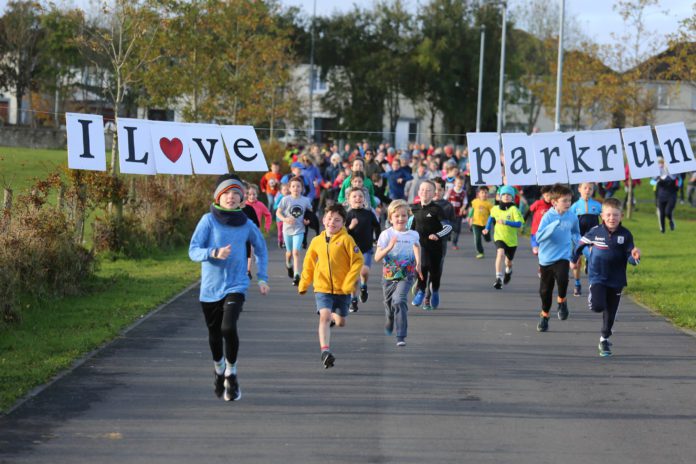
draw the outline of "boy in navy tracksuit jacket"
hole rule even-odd
[[[593,228],[581,239],[580,243],[574,251],[571,260],[571,268],[575,266],[585,247],[591,247],[589,272],[590,294],[588,300],[590,310],[603,313],[603,326],[598,347],[600,356],[611,356],[611,344],[608,340],[612,333],[612,329],[619,304],[622,290],[627,285],[626,276],[626,269],[627,263],[634,265],[638,264],[640,260],[640,250],[634,246],[632,234],[621,225],[622,211],[621,201],[612,197],[604,201],[602,208],[602,224]]]
[[[559,320],[566,320],[569,314],[566,295],[568,284],[569,264],[574,245],[580,240],[579,224],[577,216],[569,211],[572,199],[572,191],[566,186],[555,184],[549,192],[552,206],[544,215],[537,230],[536,237],[539,247],[540,282],[541,312],[537,331],[544,332],[548,330],[549,313],[552,303],[554,280],[558,288],[558,307],[557,312]]]
[[[241,312],[249,284],[245,249],[247,241],[251,243],[257,258],[259,291],[264,295],[268,293],[267,256],[266,243],[257,226],[252,223],[241,209],[245,196],[245,189],[241,180],[231,173],[219,177],[214,195],[214,202],[209,211],[200,220],[193,234],[189,249],[190,260],[202,263],[201,270],[200,300],[209,335],[209,343],[214,363],[214,384],[215,394],[227,401],[241,400],[241,391],[237,379],[237,357],[239,346],[239,339],[237,331],[237,321]]]

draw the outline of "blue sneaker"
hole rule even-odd
[[[414,297],[412,301],[412,305],[415,306],[420,306],[423,302],[425,295],[423,291],[422,290],[418,290]]]
[[[439,292],[433,292],[431,298],[431,306],[434,308],[432,309],[437,309],[439,305]]]

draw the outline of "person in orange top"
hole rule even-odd
[[[261,191],[266,194],[267,200],[268,208],[273,214],[275,198],[279,191],[280,187],[280,183],[282,176],[280,172],[280,163],[277,161],[273,161],[271,165],[271,171],[267,172],[261,179],[260,184]]]

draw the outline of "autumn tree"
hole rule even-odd
[[[0,87],[14,92],[17,101],[16,114],[17,124],[21,124],[23,120],[21,116],[23,102],[25,95],[36,87],[42,64],[40,44],[45,31],[42,27],[41,18],[44,10],[40,3],[35,1],[13,0],[7,3],[5,14],[0,18]],[[31,111],[28,118],[31,119]]]
[[[104,91],[109,97],[113,106],[114,116],[117,120],[128,89],[138,84],[143,75],[143,69],[158,59],[159,55],[152,45],[159,28],[159,18],[153,9],[144,1],[116,0],[112,3],[103,2],[100,6],[99,14],[86,23],[78,40],[81,51],[96,69],[103,70],[106,77]],[[117,134],[114,130],[113,137],[112,159],[110,169],[112,175],[116,175],[116,167],[118,156]]]

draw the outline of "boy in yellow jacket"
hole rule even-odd
[[[363,256],[355,242],[345,229],[346,212],[342,205],[336,204],[326,208],[323,219],[324,231],[313,239],[305,256],[301,278],[298,287],[298,293],[305,294],[312,282],[314,286],[317,311],[320,317],[318,331],[323,366],[327,369],[334,365],[335,358],[330,349],[330,326],[344,327],[353,291],[363,265]]]

